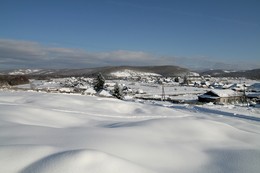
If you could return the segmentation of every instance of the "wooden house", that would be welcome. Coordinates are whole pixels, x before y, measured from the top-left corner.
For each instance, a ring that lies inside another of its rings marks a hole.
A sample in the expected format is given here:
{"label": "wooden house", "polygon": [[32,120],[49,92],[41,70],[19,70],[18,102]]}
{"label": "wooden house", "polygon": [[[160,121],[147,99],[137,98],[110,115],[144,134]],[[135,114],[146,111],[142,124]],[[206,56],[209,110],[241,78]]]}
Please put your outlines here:
{"label": "wooden house", "polygon": [[202,95],[198,96],[198,100],[201,102],[209,102],[225,104],[231,103],[242,102],[245,100],[245,97],[243,93],[242,92],[238,92],[231,90],[224,90],[218,89],[214,89]]}

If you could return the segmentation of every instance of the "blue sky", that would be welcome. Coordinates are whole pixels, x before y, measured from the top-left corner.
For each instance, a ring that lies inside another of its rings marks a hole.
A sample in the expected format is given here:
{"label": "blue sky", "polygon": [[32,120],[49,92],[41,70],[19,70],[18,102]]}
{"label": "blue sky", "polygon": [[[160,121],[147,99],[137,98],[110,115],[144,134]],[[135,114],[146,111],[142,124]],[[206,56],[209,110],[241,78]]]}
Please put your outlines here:
{"label": "blue sky", "polygon": [[260,0],[254,0],[75,0],[71,1],[67,0],[0,0],[0,69],[17,68],[66,68],[70,67],[77,68],[110,65],[179,65],[191,68],[236,68],[241,69],[260,68]]}

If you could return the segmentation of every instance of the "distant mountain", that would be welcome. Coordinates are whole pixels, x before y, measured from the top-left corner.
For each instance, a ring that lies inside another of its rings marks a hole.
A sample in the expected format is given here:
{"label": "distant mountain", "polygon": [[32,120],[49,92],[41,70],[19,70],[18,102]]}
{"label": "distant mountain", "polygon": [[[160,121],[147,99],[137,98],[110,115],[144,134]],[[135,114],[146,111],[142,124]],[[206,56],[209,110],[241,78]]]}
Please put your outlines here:
{"label": "distant mountain", "polygon": [[[68,77],[73,76],[78,77],[82,76],[87,77],[95,77],[98,73],[102,73],[105,77],[112,78],[118,77],[137,76],[162,76],[167,77],[176,76],[193,75],[197,75],[197,73],[192,72],[188,69],[177,66],[109,66],[107,67],[88,68],[80,69],[24,69],[12,70],[0,71],[0,75],[25,75],[31,78],[41,78],[43,79],[53,77]],[[241,71],[232,71],[217,69],[219,70],[209,70],[198,73],[201,75],[210,75],[214,77],[244,77],[246,78],[260,80],[260,69],[249,70]]]}
{"label": "distant mountain", "polygon": [[49,69],[17,69],[15,70],[9,70],[1,71],[1,73],[0,74],[5,75],[44,75],[53,74],[60,71],[61,70]]}
{"label": "distant mountain", "polygon": [[[0,75],[25,75],[31,78],[40,78],[59,77],[80,76],[91,77],[95,76],[99,73],[101,73],[106,77],[112,78],[115,77],[123,77],[125,74],[125,77],[129,76],[142,76],[146,75],[153,76],[162,76],[167,77],[174,76],[195,75],[190,70],[177,66],[110,66],[106,67],[89,68],[79,69],[24,69],[12,70],[0,71]],[[260,80],[260,69],[249,70],[241,71],[231,71],[218,69],[216,70],[208,70],[200,73],[200,75],[210,75],[214,77],[243,77],[251,79],[255,79]]]}
{"label": "distant mountain", "polygon": [[260,69],[247,70],[241,71],[232,71],[222,70],[218,69],[220,70],[211,70],[200,73],[200,75],[210,75],[214,77],[244,77],[250,79],[254,79],[259,80],[260,78]]}
{"label": "distant mountain", "polygon": [[97,75],[98,73],[102,73],[104,76],[109,77],[118,77],[114,75],[116,74],[123,73],[128,70],[128,72],[131,72],[131,75],[156,75],[168,77],[171,76],[183,76],[191,72],[187,69],[176,66],[114,66],[110,66],[108,67],[87,68],[81,69],[57,69],[53,70],[49,69],[22,69],[16,70],[2,71],[1,74],[8,75],[25,75],[31,77],[29,78],[46,77],[58,77],[79,76],[92,77]]}
{"label": "distant mountain", "polygon": [[214,69],[216,70],[208,70],[201,72],[200,71],[200,75],[208,75],[215,76],[223,74],[233,72],[237,72],[235,71],[230,71],[218,69]]}

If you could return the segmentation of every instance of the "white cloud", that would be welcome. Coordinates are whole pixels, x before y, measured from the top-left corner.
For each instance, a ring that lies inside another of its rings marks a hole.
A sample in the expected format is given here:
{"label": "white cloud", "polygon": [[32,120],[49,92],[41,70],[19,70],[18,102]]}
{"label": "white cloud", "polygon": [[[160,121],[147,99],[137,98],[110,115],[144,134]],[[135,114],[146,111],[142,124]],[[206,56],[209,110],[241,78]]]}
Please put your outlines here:
{"label": "white cloud", "polygon": [[[191,58],[187,57],[163,56],[157,56],[153,54],[141,51],[136,51],[118,50],[106,52],[88,52],[82,49],[77,49],[58,47],[45,46],[37,42],[29,41],[25,41],[5,39],[0,39],[0,69],[21,68],[81,68],[90,67],[105,66],[128,65],[177,65],[189,68],[199,69],[200,68],[231,68],[235,66],[231,65],[222,62],[218,62],[206,57]],[[259,68],[259,64],[239,63],[241,64],[234,64],[238,68]]]}
{"label": "white cloud", "polygon": [[43,56],[45,52],[39,44],[35,42],[24,41],[20,41],[4,39],[0,39],[0,53],[1,59],[10,59],[8,58],[17,59],[29,58],[33,56],[36,57]]}
{"label": "white cloud", "polygon": [[113,65],[123,65],[127,64],[136,65],[144,65],[151,60],[155,61],[155,57],[147,53],[140,51],[132,51],[120,50],[108,52],[100,52],[96,53],[92,52],[88,52],[81,49],[77,49],[57,47],[50,47],[44,46],[39,43],[30,41],[23,41],[4,39],[0,39],[0,50],[1,68],[8,68],[8,66],[12,66],[12,68],[16,64],[18,68],[22,65],[23,67],[27,65],[35,67],[41,67],[45,68],[51,65],[55,68],[55,64],[59,68],[65,68],[73,66],[74,67],[88,67],[92,66]]}

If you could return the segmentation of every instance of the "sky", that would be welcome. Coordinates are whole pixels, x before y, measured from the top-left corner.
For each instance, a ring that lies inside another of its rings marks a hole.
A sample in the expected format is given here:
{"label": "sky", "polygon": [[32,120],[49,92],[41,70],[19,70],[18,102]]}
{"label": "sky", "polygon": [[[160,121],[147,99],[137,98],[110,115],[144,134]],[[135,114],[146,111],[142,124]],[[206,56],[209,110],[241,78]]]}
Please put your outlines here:
{"label": "sky", "polygon": [[215,69],[219,68],[230,69],[247,69],[260,68],[260,0],[254,0],[72,0],[0,0],[0,69],[29,68],[79,68],[103,66],[128,65],[177,65],[193,69],[210,68]]}

